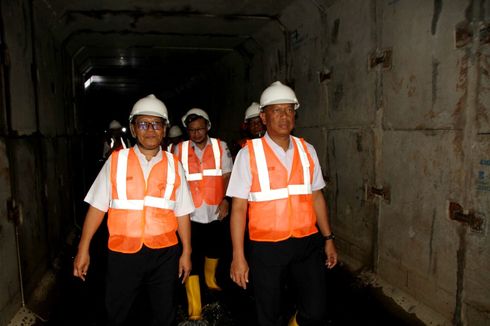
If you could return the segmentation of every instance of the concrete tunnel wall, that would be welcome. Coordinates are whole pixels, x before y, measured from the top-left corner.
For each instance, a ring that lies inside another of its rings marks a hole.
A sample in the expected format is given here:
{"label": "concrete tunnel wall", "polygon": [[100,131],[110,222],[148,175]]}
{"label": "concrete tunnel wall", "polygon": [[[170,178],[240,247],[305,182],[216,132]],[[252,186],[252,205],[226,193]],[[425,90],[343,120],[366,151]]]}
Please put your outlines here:
{"label": "concrete tunnel wall", "polygon": [[[248,55],[233,53],[203,73],[202,81],[188,91],[206,90],[207,102],[214,112],[213,128],[229,140],[234,138],[244,110],[266,85],[275,80],[282,80],[294,87],[301,103],[295,132],[316,147],[328,186],[325,193],[329,203],[331,220],[342,259],[349,269],[361,275],[365,281],[382,288],[386,295],[428,324],[453,325],[484,325],[490,322],[490,250],[488,232],[490,165],[488,72],[490,4],[484,1],[348,1],[296,1],[255,36]],[[4,30],[2,37],[8,49],[9,63],[2,66],[8,84],[3,98],[0,142],[1,202],[13,196],[21,206],[23,221],[20,234],[25,293],[30,297],[35,293],[35,286],[51,266],[73,223],[77,203],[84,195],[79,186],[83,139],[76,127],[78,99],[73,97],[71,83],[75,78],[68,69],[70,60],[43,25],[43,18],[31,13],[30,1],[13,0],[0,3]],[[0,210],[0,325],[6,325],[21,303],[15,248],[15,230],[7,218],[6,204]],[[456,217],[466,219],[468,223],[451,220],[449,212],[450,201],[460,205],[462,210]]]}

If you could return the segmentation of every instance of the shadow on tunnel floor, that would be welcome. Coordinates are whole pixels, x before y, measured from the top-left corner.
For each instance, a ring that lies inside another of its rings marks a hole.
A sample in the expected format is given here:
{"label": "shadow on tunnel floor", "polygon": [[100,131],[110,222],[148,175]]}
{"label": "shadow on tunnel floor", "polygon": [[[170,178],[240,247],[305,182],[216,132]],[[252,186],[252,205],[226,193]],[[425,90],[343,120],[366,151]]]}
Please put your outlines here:
{"label": "shadow on tunnel floor", "polygon": [[[48,298],[49,302],[35,308],[44,310],[37,314],[44,316],[44,321],[38,320],[34,326],[68,326],[94,326],[105,325],[104,295],[106,248],[106,231],[102,227],[93,238],[91,249],[91,264],[86,283],[72,277],[72,260],[76,252],[77,238],[63,250],[56,275],[56,283]],[[382,295],[380,290],[366,285],[342,266],[338,266],[332,270],[326,270],[327,279],[328,303],[326,309],[328,316],[328,325],[424,325],[415,316],[405,312],[393,302]],[[252,326],[257,324],[254,306],[253,294],[251,290],[244,291],[235,286],[229,278],[229,259],[224,259],[218,271],[218,281],[224,290],[218,293],[208,292],[203,293],[203,316],[208,325],[221,325]],[[147,299],[142,292],[133,307],[126,325],[149,325],[148,313],[145,313]],[[182,285],[178,292],[179,305],[176,325],[182,326],[199,324],[186,322],[186,309],[185,289]],[[286,291],[284,309],[286,315],[290,315],[295,311],[290,296]]]}

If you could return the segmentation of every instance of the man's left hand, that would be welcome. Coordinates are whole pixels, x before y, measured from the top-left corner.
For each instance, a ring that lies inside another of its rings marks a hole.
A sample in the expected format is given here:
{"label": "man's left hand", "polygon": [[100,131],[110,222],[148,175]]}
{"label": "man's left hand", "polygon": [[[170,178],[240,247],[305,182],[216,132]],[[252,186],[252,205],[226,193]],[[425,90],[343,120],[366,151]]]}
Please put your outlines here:
{"label": "man's left hand", "polygon": [[335,245],[333,240],[326,240],[325,242],[325,246],[324,250],[327,257],[325,265],[326,265],[328,269],[332,269],[337,263],[338,261],[338,257]]}
{"label": "man's left hand", "polygon": [[191,258],[189,254],[182,254],[179,260],[179,279],[181,279],[182,284],[183,284],[190,274],[192,267]]}
{"label": "man's left hand", "polygon": [[216,212],[218,215],[218,220],[223,220],[229,213],[229,204],[226,198],[224,198],[218,206]]}

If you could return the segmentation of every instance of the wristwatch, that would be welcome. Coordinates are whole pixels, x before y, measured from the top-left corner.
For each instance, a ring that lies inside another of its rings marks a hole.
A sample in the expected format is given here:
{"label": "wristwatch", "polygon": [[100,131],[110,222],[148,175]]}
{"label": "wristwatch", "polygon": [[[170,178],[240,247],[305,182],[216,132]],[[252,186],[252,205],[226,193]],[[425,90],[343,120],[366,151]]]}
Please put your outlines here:
{"label": "wristwatch", "polygon": [[329,233],[331,234],[324,236],[324,239],[325,241],[329,240],[333,240],[335,239],[335,235],[333,233]]}

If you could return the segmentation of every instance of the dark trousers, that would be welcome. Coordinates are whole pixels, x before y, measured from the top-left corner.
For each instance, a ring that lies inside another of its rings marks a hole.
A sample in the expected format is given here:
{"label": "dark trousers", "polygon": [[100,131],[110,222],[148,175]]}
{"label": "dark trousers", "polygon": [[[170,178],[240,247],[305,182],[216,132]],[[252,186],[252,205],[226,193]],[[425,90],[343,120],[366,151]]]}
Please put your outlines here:
{"label": "dark trousers", "polygon": [[224,222],[220,221],[215,221],[206,224],[194,222],[191,223],[192,267],[191,275],[203,275],[204,267],[204,261],[205,257],[212,258],[221,258],[223,249],[224,237]]}
{"label": "dark trousers", "polygon": [[108,256],[106,290],[106,306],[109,325],[122,325],[127,317],[133,302],[141,290],[145,290],[148,294],[150,309],[145,309],[152,312],[152,325],[171,325],[175,318],[176,311],[175,292],[178,279],[178,263],[180,252],[179,247],[176,245],[168,248],[158,249],[151,249],[144,246],[139,252],[132,254],[127,254],[109,251]]}
{"label": "dark trousers", "polygon": [[280,316],[286,279],[297,297],[296,301],[298,313],[296,318],[299,325],[303,326],[310,325],[323,325],[326,314],[326,286],[323,247],[324,243],[319,235],[315,234],[304,238],[291,238],[278,242],[263,242],[251,241],[250,265],[255,296],[258,322],[262,326],[279,326],[285,323],[284,316]]}

